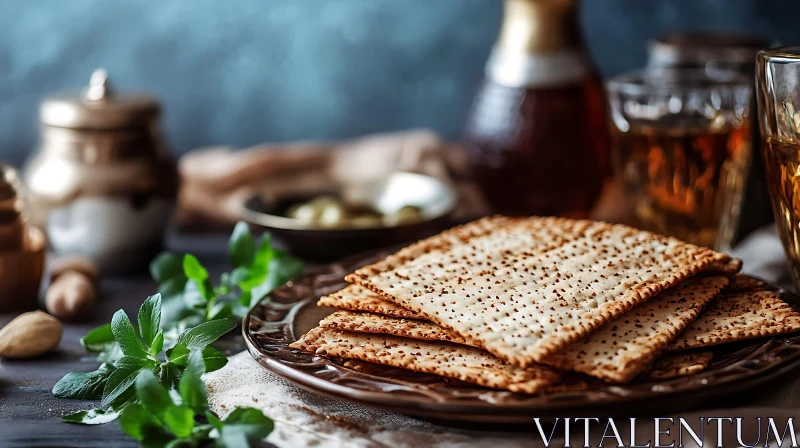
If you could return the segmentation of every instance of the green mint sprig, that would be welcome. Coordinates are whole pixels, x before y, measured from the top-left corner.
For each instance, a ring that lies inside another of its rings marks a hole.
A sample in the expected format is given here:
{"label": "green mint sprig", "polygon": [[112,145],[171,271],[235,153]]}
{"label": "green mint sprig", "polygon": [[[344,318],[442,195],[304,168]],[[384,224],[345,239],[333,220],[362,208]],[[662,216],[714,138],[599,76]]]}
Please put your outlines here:
{"label": "green mint sprig", "polygon": [[240,221],[235,227],[228,242],[228,254],[233,270],[221,274],[218,285],[214,286],[207,269],[191,254],[181,255],[165,252],[156,257],[150,265],[150,271],[169,310],[166,322],[178,329],[193,326],[200,322],[232,316],[241,318],[257,303],[275,289],[302,273],[305,267],[299,260],[272,246],[271,236],[265,232],[257,244],[246,223]]}
{"label": "green mint sprig", "polygon": [[237,324],[231,319],[218,319],[202,323],[179,334],[170,349],[164,350],[165,337],[161,324],[161,296],[157,294],[148,298],[140,308],[138,316],[138,329],[133,325],[124,311],[120,310],[115,313],[110,324],[91,331],[82,341],[85,347],[98,350],[106,361],[96,370],[88,373],[75,372],[65,375],[54,387],[52,393],[59,398],[101,400],[101,409],[86,410],[63,416],[63,420],[74,423],[100,424],[115,420],[120,412],[136,400],[133,385],[140,372],[147,371],[155,376],[166,389],[177,389],[182,375],[191,355],[196,354],[203,362],[205,371],[215,371],[227,363],[227,357],[209,345],[233,329]]}
{"label": "green mint sprig", "polygon": [[[273,431],[273,422],[257,409],[247,408],[237,408],[222,421],[208,409],[205,385],[200,378],[205,370],[205,363],[199,352],[195,351],[189,355],[186,368],[178,386],[178,394],[170,394],[169,390],[163,386],[152,372],[145,370],[138,373],[134,383],[136,394],[139,398],[139,403],[130,404],[122,411],[119,421],[124,432],[135,439],[140,441],[143,446],[190,447],[198,446],[237,447],[249,447],[248,441],[263,439]],[[197,423],[204,418],[209,423]]]}

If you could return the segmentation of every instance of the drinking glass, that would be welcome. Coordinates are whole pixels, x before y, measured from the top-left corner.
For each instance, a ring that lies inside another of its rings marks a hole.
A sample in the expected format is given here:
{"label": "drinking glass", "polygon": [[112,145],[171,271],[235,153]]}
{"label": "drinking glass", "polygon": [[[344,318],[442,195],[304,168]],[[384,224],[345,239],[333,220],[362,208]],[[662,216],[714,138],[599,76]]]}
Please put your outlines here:
{"label": "drinking glass", "polygon": [[759,124],[761,133],[761,144],[765,161],[767,183],[769,187],[773,211],[780,237],[787,255],[796,291],[800,291],[800,111],[800,47],[784,47],[760,51],[757,58],[757,96]]}
{"label": "drinking glass", "polygon": [[638,226],[647,230],[676,237],[692,243],[724,251],[729,249],[738,225],[742,198],[751,151],[749,112],[752,88],[748,78],[731,71],[675,68],[671,69],[654,69],[625,74],[611,79],[607,84],[612,120],[612,156],[616,180],[623,186],[636,217]]}

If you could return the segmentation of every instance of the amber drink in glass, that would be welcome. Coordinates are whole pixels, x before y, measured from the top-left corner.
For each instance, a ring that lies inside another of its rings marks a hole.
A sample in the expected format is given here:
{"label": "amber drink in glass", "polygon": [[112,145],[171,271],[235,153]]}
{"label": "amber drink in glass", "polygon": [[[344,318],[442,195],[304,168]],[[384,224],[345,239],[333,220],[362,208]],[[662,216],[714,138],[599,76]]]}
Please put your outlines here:
{"label": "amber drink in glass", "polygon": [[612,157],[616,179],[623,185],[640,227],[658,233],[674,236],[689,242],[723,251],[728,250],[738,225],[742,198],[751,151],[749,116],[751,89],[747,79],[733,72],[689,69],[654,69],[615,77],[607,84],[612,118]]}
{"label": "amber drink in glass", "polygon": [[800,291],[800,47],[783,47],[760,52],[757,59],[757,96],[759,124],[761,133],[761,144],[765,161],[767,183],[769,187],[773,210],[778,231],[787,255],[796,291]]}

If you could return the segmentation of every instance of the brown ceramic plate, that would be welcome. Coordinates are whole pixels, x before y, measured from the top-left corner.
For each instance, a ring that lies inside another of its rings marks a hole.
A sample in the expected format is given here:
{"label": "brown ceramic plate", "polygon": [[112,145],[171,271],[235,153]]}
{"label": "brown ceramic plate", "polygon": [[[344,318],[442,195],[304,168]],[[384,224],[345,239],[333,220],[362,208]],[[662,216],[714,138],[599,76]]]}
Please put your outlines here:
{"label": "brown ceramic plate", "polygon": [[[800,334],[759,339],[715,347],[712,365],[705,371],[691,376],[662,381],[638,381],[625,385],[598,384],[583,390],[555,392],[530,396],[442,381],[440,377],[388,368],[377,368],[369,373],[353,370],[328,359],[288,348],[290,344],[334,310],[316,306],[319,296],[340,290],[345,284],[343,277],[356,269],[385,257],[388,253],[382,252],[366,256],[358,256],[316,269],[272,294],[272,302],[266,301],[253,308],[244,320],[243,333],[249,352],[265,368],[306,390],[334,398],[447,423],[529,424],[533,416],[543,418],[588,416],[601,417],[645,415],[673,413],[712,405],[709,400],[737,393],[762,384],[794,368],[800,360]],[[780,296],[798,310],[800,298],[789,292],[775,287]]]}

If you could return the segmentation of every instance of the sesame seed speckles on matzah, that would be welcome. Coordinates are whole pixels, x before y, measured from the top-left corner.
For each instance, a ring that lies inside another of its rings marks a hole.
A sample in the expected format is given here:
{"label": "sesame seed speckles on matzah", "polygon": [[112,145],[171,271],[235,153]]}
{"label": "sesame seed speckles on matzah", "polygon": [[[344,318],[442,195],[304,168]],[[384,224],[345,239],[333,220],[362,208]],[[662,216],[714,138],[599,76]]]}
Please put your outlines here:
{"label": "sesame seed speckles on matzah", "polygon": [[357,285],[349,285],[346,287],[330,295],[321,297],[317,303],[320,306],[331,307],[343,310],[370,312],[390,316],[401,318],[424,319],[424,317],[418,313],[411,311],[385,299],[371,291]]}
{"label": "sesame seed speckles on matzah", "polygon": [[674,378],[691,375],[707,369],[711,362],[713,356],[712,352],[689,352],[687,353],[673,353],[667,354],[659,358],[650,370],[645,374],[647,378],[655,380],[661,380]]}
{"label": "sesame seed speckles on matzah", "polygon": [[748,290],[737,292],[727,292],[722,294],[713,302],[706,309],[695,321],[668,346],[666,350],[677,351],[698,347],[702,347],[765,336],[800,331],[800,313],[793,310],[791,306],[779,298],[774,292],[766,290]]}
{"label": "sesame seed speckles on matzah", "polygon": [[647,369],[670,342],[699,315],[703,308],[730,282],[725,276],[691,278],[672,287],[608,322],[584,339],[567,345],[565,351],[554,354],[544,360],[545,364],[576,371],[614,383],[626,383]]}
{"label": "sesame seed speckles on matzah", "polygon": [[470,345],[464,338],[457,334],[429,321],[399,318],[366,312],[337,311],[321,320],[318,326],[334,329],[354,332],[387,334],[414,339],[433,341],[445,341],[462,344]]}
{"label": "sesame seed speckles on matzah", "polygon": [[[481,220],[417,243],[378,263],[361,269],[346,277],[348,281],[369,288],[386,299],[410,309],[474,342],[499,357],[523,367],[540,361],[664,289],[687,278],[713,263],[729,260],[727,255],[625,226],[560,218],[526,218],[501,221]],[[476,226],[481,231],[470,231],[471,226]]]}
{"label": "sesame seed speckles on matzah", "polygon": [[290,347],[322,355],[361,360],[426,373],[430,373],[487,387],[508,390],[522,393],[535,394],[557,383],[562,378],[559,373],[545,366],[534,366],[522,368],[506,363],[477,348],[443,342],[429,342],[384,335],[346,332],[317,327],[310,331],[297,341],[291,344]]}

